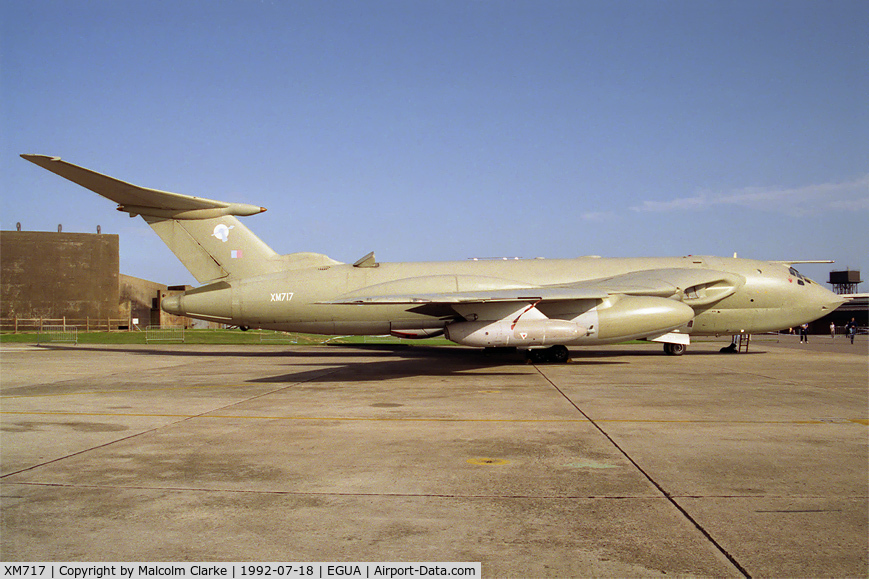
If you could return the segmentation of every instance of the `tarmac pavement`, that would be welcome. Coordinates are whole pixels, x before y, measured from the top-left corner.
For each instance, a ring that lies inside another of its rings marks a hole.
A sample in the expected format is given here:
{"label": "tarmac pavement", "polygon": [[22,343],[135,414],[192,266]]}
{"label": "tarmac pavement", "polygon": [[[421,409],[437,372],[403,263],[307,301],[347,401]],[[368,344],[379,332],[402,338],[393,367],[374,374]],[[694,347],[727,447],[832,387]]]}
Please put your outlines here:
{"label": "tarmac pavement", "polygon": [[634,345],[573,349],[571,364],[534,366],[511,354],[488,355],[467,348],[302,346],[1,346],[0,351],[0,534],[0,558],[7,561],[481,561],[484,576],[867,576],[869,572],[869,360],[865,335],[855,345],[814,335],[808,347],[786,337],[754,339],[748,354],[718,354],[723,342],[696,343],[681,357],[664,356],[658,346]]}

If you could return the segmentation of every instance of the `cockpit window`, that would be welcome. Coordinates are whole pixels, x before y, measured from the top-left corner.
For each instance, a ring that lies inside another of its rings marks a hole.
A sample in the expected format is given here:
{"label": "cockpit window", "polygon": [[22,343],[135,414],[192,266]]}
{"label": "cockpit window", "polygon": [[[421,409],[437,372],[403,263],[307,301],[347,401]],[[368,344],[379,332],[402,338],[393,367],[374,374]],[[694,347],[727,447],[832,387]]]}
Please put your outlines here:
{"label": "cockpit window", "polygon": [[789,273],[793,276],[797,278],[797,284],[802,285],[811,284],[812,282],[809,278],[805,277],[794,268],[790,266]]}

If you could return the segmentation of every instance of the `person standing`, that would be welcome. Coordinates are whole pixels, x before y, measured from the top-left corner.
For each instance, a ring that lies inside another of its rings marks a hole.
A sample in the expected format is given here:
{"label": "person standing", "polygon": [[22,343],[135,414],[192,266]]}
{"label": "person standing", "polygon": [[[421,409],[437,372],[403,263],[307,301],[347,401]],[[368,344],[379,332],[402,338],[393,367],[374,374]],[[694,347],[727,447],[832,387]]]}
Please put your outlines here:
{"label": "person standing", "polygon": [[831,339],[834,339],[835,337],[835,323],[831,321],[830,328]]}
{"label": "person standing", "polygon": [[807,334],[808,327],[808,323],[806,323],[801,325],[799,330],[800,334],[800,341],[801,345],[805,340],[805,343],[808,343],[808,332]]}
{"label": "person standing", "polygon": [[846,329],[846,333],[850,338],[851,344],[853,344],[857,329],[857,325],[855,319],[856,318],[852,318],[850,322],[849,321],[845,328]]}

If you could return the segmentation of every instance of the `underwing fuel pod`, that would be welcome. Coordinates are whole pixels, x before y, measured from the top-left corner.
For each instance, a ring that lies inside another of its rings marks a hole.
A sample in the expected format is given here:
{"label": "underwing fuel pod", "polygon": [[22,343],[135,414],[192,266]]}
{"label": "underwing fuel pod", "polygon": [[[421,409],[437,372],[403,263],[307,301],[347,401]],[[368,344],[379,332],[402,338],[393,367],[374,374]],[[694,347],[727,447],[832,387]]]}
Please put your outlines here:
{"label": "underwing fuel pod", "polygon": [[792,268],[797,261],[764,261],[706,256],[643,258],[582,257],[573,259],[490,260],[414,263],[379,263],[371,252],[350,265],[317,253],[277,254],[237,219],[266,211],[257,205],[224,202],[141,187],[48,156],[22,155],[24,159],[116,202],[119,210],[144,219],[202,285],[162,301],[165,312],[242,327],[320,334],[393,335],[414,339],[441,335],[458,344],[477,347],[515,347],[528,350],[532,361],[567,361],[569,346],[607,344],[633,339],[661,342],[667,354],[683,354],[691,336],[753,333],[775,331],[813,321],[838,307],[844,300]]}

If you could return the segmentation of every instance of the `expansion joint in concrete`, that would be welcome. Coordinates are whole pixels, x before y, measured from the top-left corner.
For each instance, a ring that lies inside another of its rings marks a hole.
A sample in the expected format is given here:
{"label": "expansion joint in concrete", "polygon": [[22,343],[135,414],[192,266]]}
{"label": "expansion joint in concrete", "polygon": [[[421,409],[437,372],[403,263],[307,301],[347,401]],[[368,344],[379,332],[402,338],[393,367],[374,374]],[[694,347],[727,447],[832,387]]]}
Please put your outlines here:
{"label": "expansion joint in concrete", "polygon": [[652,486],[656,488],[668,502],[706,538],[744,577],[750,579],[751,575],[710,533],[675,500],[673,496],[644,469],[592,418],[587,414],[537,366],[539,373],[565,400],[612,444],[649,482]]}

